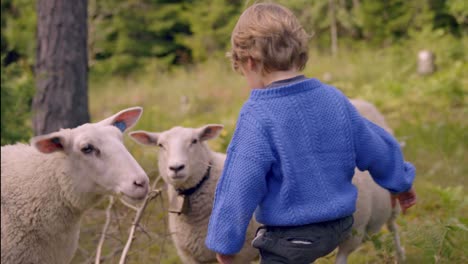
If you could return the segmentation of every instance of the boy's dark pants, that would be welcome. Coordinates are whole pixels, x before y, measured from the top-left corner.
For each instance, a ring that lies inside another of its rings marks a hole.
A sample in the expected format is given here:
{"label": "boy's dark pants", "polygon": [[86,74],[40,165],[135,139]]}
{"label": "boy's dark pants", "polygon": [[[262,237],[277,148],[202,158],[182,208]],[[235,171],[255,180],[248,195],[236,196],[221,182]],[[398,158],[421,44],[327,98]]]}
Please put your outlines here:
{"label": "boy's dark pants", "polygon": [[302,226],[284,227],[279,227],[263,226],[258,229],[256,238],[252,241],[252,246],[259,249],[261,257],[261,264],[285,263],[288,264],[307,264],[311,263],[317,259],[330,253],[343,241],[351,234],[351,228],[354,221],[352,216],[348,216],[340,219],[331,221],[311,224]]}

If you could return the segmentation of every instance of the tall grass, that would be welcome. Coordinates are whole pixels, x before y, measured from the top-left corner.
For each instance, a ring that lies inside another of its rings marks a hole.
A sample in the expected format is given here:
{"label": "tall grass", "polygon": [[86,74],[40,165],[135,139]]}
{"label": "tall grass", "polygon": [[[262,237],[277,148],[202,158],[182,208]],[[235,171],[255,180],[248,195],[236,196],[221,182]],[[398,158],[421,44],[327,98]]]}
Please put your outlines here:
{"label": "tall grass", "polygon": [[[406,250],[408,263],[468,263],[468,198],[466,194],[468,171],[466,152],[468,144],[466,94],[468,90],[468,38],[455,39],[440,32],[433,34],[425,32],[413,36],[412,40],[383,49],[370,49],[364,46],[343,47],[337,57],[330,57],[312,49],[305,75],[322,79],[327,75],[328,82],[340,89],[348,96],[363,98],[377,105],[384,114],[399,140],[406,143],[404,150],[405,158],[415,164],[417,171],[415,186],[419,197],[418,204],[398,220],[403,244]],[[169,72],[159,72],[156,65],[148,65],[140,74],[128,77],[116,77],[104,80],[95,75],[91,84],[90,101],[92,117],[97,120],[128,106],[139,105],[144,107],[143,117],[135,129],[161,131],[177,125],[188,126],[200,126],[207,123],[220,123],[225,125],[225,132],[210,145],[216,150],[224,151],[229,143],[239,110],[249,93],[241,76],[233,72],[227,60],[214,58],[202,64]],[[378,234],[351,256],[350,263],[391,263],[394,259],[390,234],[386,230]],[[136,245],[136,251],[130,258],[131,263],[145,263],[157,261],[163,250],[162,263],[180,263],[170,241],[162,246],[163,237],[149,241],[142,232]],[[97,244],[97,235],[104,220],[102,211],[105,205],[100,205],[85,217],[81,246],[91,254]],[[436,55],[437,73],[423,77],[416,74],[416,56],[419,49],[431,49]],[[128,140],[126,144],[145,169],[154,177],[157,171],[155,151],[150,148],[143,148]],[[150,231],[162,235],[166,229],[163,223],[166,213],[162,205],[158,204],[150,207],[144,223]],[[127,228],[122,228],[113,235],[120,238],[109,238],[107,253],[120,244],[119,239],[125,238]],[[116,214],[123,214],[122,219],[128,219],[132,212],[120,207]],[[317,263],[332,263],[335,258],[331,255]],[[84,254],[79,253],[75,259],[76,263],[82,262]]]}

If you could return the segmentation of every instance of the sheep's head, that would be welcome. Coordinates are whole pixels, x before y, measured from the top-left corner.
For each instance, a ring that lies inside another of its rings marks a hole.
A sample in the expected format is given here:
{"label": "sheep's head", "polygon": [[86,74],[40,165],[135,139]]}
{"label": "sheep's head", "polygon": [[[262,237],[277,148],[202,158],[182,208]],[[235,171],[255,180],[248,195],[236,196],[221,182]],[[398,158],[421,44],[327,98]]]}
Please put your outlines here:
{"label": "sheep's head", "polygon": [[139,107],[134,107],[122,111],[108,118],[97,123],[87,124],[71,129],[65,129],[46,135],[35,137],[31,140],[31,145],[41,152],[45,154],[56,152],[63,152],[73,172],[72,180],[80,191],[93,193],[104,194],[113,193],[122,194],[130,198],[139,200],[145,197],[148,191],[148,178],[145,172],[131,155],[125,147],[123,143],[123,133],[137,122],[140,117],[143,109]]}
{"label": "sheep's head", "polygon": [[159,170],[161,175],[166,182],[177,188],[189,188],[194,186],[200,181],[208,167],[210,160],[210,152],[205,141],[217,137],[223,128],[222,125],[209,124],[199,128],[193,128],[175,127],[166,131],[158,133],[142,131],[135,131],[130,133],[130,136],[137,142],[144,145],[150,145],[159,147]]}

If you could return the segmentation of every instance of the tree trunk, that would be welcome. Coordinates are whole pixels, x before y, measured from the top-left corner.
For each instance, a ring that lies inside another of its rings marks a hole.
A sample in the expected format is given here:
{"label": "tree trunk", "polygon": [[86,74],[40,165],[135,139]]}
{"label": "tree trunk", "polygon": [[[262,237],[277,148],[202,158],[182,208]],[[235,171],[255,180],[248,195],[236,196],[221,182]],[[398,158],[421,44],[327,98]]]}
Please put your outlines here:
{"label": "tree trunk", "polygon": [[337,26],[335,10],[335,4],[334,0],[329,0],[329,9],[330,21],[331,41],[331,51],[333,56],[337,56],[336,55],[338,51],[337,44]]}
{"label": "tree trunk", "polygon": [[36,84],[36,92],[33,102],[33,127],[35,135],[39,135],[56,131],[61,128],[71,128],[89,122],[87,84],[88,79],[87,72],[88,67],[87,60],[87,0],[75,0],[71,1],[57,0],[37,0],[37,49],[35,70]]}
{"label": "tree trunk", "polygon": [[435,72],[436,68],[435,61],[435,57],[434,53],[429,50],[422,50],[418,52],[418,74],[423,75],[429,75]]}
{"label": "tree trunk", "polygon": [[359,9],[360,7],[360,0],[353,0],[353,8]]}

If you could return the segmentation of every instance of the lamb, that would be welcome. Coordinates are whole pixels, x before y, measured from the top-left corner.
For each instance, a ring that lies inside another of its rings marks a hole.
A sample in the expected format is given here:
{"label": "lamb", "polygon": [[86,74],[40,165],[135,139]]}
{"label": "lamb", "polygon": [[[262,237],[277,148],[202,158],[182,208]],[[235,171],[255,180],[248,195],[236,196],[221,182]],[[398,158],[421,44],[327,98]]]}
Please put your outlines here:
{"label": "lamb", "polygon": [[[396,223],[396,218],[399,213],[399,207],[392,208],[389,192],[376,184],[372,179],[368,172],[362,172],[356,169],[353,179],[353,184],[358,188],[358,197],[356,205],[356,210],[354,214],[353,234],[346,240],[339,245],[335,264],[346,264],[348,255],[358,248],[365,237],[373,234],[379,231],[385,223],[389,229],[392,232],[397,256],[398,263],[404,261],[404,251],[401,246]],[[352,99],[351,102],[363,116],[383,128],[393,135],[393,132],[386,123],[385,119],[375,106],[370,103],[360,99]]]}
{"label": "lamb", "polygon": [[[211,214],[215,188],[222,171],[226,156],[225,154],[214,152],[207,146],[206,141],[217,137],[223,128],[223,125],[208,125],[198,128],[191,128],[175,127],[167,131],[156,133],[141,131],[130,132],[130,136],[138,143],[145,145],[159,146],[159,173],[168,185],[169,209],[169,229],[182,262],[187,264],[216,262],[215,253],[206,248],[204,241],[207,233],[209,218]],[[240,253],[236,255],[235,263],[247,263],[258,257],[258,252],[250,244],[259,225],[253,219],[248,228],[245,243]]]}
{"label": "lamb", "polygon": [[97,123],[87,124],[71,129],[61,129],[60,131],[32,138],[31,145],[18,144],[1,147],[1,254],[2,262],[13,264],[55,264],[70,263],[78,244],[80,219],[84,212],[106,195],[111,193],[122,194],[131,199],[142,200],[148,192],[148,176],[123,145],[123,132],[133,126],[141,116],[142,108],[134,106]]}

